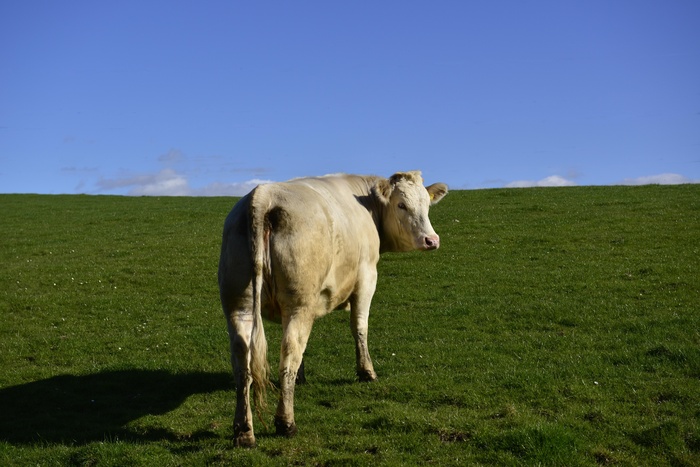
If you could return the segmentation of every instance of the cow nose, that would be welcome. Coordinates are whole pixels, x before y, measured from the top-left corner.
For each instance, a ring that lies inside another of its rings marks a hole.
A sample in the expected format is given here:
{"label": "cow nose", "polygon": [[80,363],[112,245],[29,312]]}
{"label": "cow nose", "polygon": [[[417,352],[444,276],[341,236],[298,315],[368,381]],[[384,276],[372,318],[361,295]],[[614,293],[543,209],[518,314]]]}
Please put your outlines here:
{"label": "cow nose", "polygon": [[437,235],[430,235],[432,236],[428,236],[424,237],[424,245],[426,249],[431,250],[439,248],[440,242],[439,236]]}

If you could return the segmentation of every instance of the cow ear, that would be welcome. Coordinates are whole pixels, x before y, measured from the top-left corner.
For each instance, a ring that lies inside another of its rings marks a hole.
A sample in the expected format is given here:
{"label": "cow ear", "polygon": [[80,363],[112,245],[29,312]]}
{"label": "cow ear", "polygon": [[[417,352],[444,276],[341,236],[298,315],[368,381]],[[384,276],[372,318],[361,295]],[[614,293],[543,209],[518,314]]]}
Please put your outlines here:
{"label": "cow ear", "polygon": [[430,204],[433,205],[438,203],[448,192],[448,186],[443,183],[436,183],[426,187],[430,197]]}
{"label": "cow ear", "polygon": [[390,180],[384,179],[380,179],[372,189],[372,191],[376,198],[383,204],[389,204],[391,194],[393,190],[393,184]]}

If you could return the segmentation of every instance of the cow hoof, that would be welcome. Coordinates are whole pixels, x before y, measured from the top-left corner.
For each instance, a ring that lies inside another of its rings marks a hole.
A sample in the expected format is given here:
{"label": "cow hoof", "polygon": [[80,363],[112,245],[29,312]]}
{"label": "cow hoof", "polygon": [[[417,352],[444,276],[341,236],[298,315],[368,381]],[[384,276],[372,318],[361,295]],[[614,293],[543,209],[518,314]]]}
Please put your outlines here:
{"label": "cow hoof", "polygon": [[235,439],[235,446],[238,447],[249,449],[253,449],[257,447],[256,444],[254,437],[252,440],[247,438],[240,437]]}
{"label": "cow hoof", "polygon": [[255,438],[254,433],[251,427],[247,425],[243,426],[236,424],[234,427],[234,435],[235,443],[236,447],[252,448],[256,447],[256,442]]}
{"label": "cow hoof", "polygon": [[283,436],[289,438],[294,437],[297,433],[297,428],[295,423],[288,423],[277,417],[275,417],[275,421],[276,433],[279,436]]}
{"label": "cow hoof", "polygon": [[357,373],[360,382],[372,382],[377,380],[377,376],[375,372],[373,371],[364,370]]}

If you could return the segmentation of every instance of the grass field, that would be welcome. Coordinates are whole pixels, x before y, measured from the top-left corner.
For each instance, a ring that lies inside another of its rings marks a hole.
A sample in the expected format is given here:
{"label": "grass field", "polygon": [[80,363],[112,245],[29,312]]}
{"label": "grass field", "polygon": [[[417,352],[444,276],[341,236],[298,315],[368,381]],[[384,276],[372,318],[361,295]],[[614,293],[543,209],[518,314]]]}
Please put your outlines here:
{"label": "grass field", "polygon": [[[700,185],[677,186],[595,187],[454,191],[430,213],[443,245],[437,252],[383,255],[370,321],[370,349],[380,381],[368,385],[355,382],[354,348],[347,312],[335,312],[315,324],[305,359],[308,384],[297,389],[295,412],[300,434],[294,439],[275,438],[271,412],[264,427],[257,422],[258,449],[240,450],[232,446],[234,397],[225,324],[219,305],[216,273],[223,220],[235,201],[229,198],[155,198],[0,195],[0,465],[481,465],[700,465]],[[267,323],[271,366],[277,367],[280,327]]]}

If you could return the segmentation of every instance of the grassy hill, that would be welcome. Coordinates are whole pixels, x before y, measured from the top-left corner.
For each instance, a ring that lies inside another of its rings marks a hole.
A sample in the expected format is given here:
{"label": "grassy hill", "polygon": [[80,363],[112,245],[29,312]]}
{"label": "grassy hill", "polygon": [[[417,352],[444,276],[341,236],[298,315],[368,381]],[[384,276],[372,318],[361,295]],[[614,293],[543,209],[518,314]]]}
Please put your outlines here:
{"label": "grassy hill", "polygon": [[[307,384],[296,391],[296,415],[300,434],[292,440],[273,437],[272,416],[257,426],[258,449],[236,450],[231,442],[234,397],[225,324],[219,305],[216,275],[222,223],[235,200],[228,198],[144,198],[76,196],[0,195],[0,465],[180,465],[397,464],[700,465],[700,185],[677,186],[595,187],[454,191],[430,213],[443,245],[437,252],[383,255],[370,321],[369,345],[380,380],[372,385],[355,383],[354,350],[347,312],[336,312],[315,323],[306,356]],[[280,326],[267,323],[271,365],[278,366]]]}

